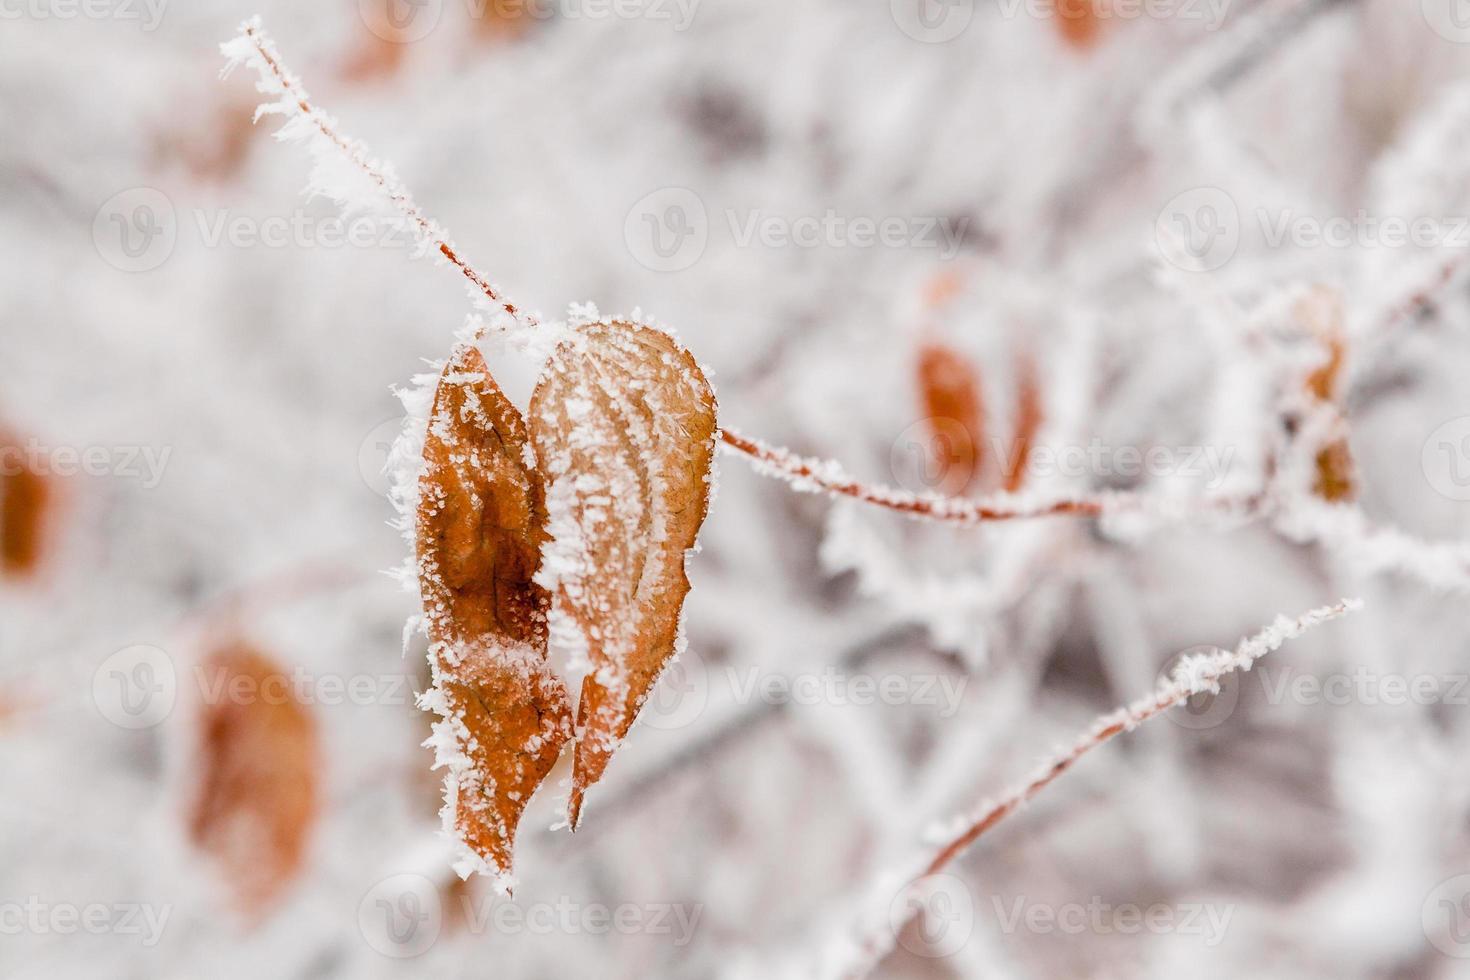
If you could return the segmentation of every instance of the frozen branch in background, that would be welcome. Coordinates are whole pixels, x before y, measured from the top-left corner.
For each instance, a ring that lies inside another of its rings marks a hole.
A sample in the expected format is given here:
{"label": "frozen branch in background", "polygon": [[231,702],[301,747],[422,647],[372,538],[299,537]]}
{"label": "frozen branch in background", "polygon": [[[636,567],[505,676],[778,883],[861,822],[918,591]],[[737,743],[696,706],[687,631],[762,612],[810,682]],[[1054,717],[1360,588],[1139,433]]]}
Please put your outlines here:
{"label": "frozen branch in background", "polygon": [[900,905],[913,911],[916,905],[901,901],[904,894],[916,894],[926,877],[941,872],[973,845],[979,838],[1024,805],[1095,748],[1201,693],[1218,693],[1221,679],[1236,671],[1248,671],[1261,658],[1314,627],[1361,609],[1361,600],[1345,599],[1336,604],[1312,610],[1294,619],[1284,616],[1256,634],[1241,641],[1235,649],[1186,657],[1152,694],[1101,718],[1069,748],[1046,760],[1030,779],[995,800],[989,800],[976,809],[951,821],[939,836],[944,843],[916,871],[904,876],[910,879],[896,902],[887,886],[875,888],[873,906],[862,910],[867,919],[860,930],[861,939],[839,974],[854,979],[864,977],[890,951],[904,922],[889,919],[889,908]]}
{"label": "frozen branch in background", "polygon": [[1165,134],[1190,107],[1204,100],[1219,98],[1248,76],[1321,15],[1348,4],[1355,0],[1264,0],[1248,11],[1231,19],[1228,28],[1193,48],[1159,80],[1142,107],[1139,118],[1146,130],[1156,134]]}
{"label": "frozen branch in background", "polygon": [[1391,308],[1376,329],[1381,333],[1386,333],[1408,324],[1434,307],[1437,298],[1465,276],[1467,268],[1470,264],[1470,252],[1459,250],[1428,277],[1423,286],[1413,291],[1399,303]]}
{"label": "frozen branch in background", "polygon": [[[1470,85],[1462,81],[1443,87],[1429,108],[1409,124],[1399,143],[1375,163],[1370,186],[1377,211],[1384,214],[1443,215],[1446,223],[1470,202],[1470,188],[1462,162],[1470,145]],[[1364,280],[1372,285],[1374,301],[1362,312],[1368,337],[1383,341],[1434,309],[1438,301],[1465,278],[1470,257],[1463,233],[1445,230],[1431,248],[1385,250],[1384,264],[1370,263],[1375,253],[1364,254]]]}
{"label": "frozen branch in background", "polygon": [[1283,616],[1253,636],[1242,640],[1233,651],[1219,651],[1186,657],[1154,693],[1098,720],[1071,748],[1047,761],[1032,779],[997,802],[989,803],[970,816],[958,820],[964,829],[952,837],[926,867],[924,874],[938,873],[971,846],[982,835],[1037,794],[1091,750],[1198,694],[1219,692],[1220,680],[1235,671],[1249,671],[1255,662],[1316,626],[1361,609],[1361,600],[1347,598],[1334,605],[1318,608],[1293,619]]}
{"label": "frozen branch in background", "polygon": [[1305,501],[1282,512],[1276,523],[1277,529],[1284,537],[1299,542],[1314,542],[1341,558],[1355,573],[1363,575],[1394,574],[1418,581],[1440,592],[1470,592],[1470,543],[1425,541],[1392,526],[1377,526],[1356,506],[1326,504],[1320,501]]}
{"label": "frozen branch in background", "polygon": [[1046,495],[1038,493],[1006,493],[972,499],[915,494],[893,488],[865,484],[850,476],[834,461],[799,456],[789,451],[725,429],[719,434],[727,450],[750,458],[758,473],[785,481],[796,491],[852,498],[868,504],[923,519],[962,524],[976,524],[1056,516],[1105,516],[1154,510],[1166,511],[1181,504],[1226,515],[1248,516],[1256,512],[1262,502],[1259,496],[1203,498],[1194,503],[1127,493],[1105,492],[1083,495]]}

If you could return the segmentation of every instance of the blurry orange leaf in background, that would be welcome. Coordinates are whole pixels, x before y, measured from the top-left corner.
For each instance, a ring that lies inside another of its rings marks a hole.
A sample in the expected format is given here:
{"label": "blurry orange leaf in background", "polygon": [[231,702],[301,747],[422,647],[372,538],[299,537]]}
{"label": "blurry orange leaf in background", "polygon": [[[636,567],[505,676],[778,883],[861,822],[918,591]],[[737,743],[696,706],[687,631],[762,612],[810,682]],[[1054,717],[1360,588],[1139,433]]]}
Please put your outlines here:
{"label": "blurry orange leaf in background", "polygon": [[[1315,335],[1327,354],[1326,359],[1306,376],[1305,385],[1309,402],[1327,406],[1336,406],[1340,398],[1340,382],[1346,360],[1347,345],[1341,296],[1334,290],[1319,286],[1297,304],[1297,313]],[[1313,493],[1329,502],[1344,502],[1353,500],[1356,495],[1355,463],[1346,437],[1332,441],[1318,450],[1315,460],[1315,478]]]}
{"label": "blurry orange leaf in background", "polygon": [[929,463],[944,467],[936,492],[949,496],[962,494],[978,479],[984,435],[984,408],[977,374],[969,360],[953,348],[937,342],[928,342],[920,348],[917,366],[918,384],[922,403],[921,408],[930,429],[932,458]]}
{"label": "blurry orange leaf in background", "polygon": [[158,142],[159,153],[166,158],[176,160],[195,178],[202,181],[227,181],[238,175],[248,160],[254,131],[253,118],[254,98],[231,98],[201,118],[187,119],[175,129],[160,136]]}
{"label": "blurry orange leaf in background", "polygon": [[533,6],[538,0],[483,0],[482,4],[471,4],[472,15],[477,22],[478,33],[483,37],[494,40],[519,38],[534,25],[536,19],[532,14]]}
{"label": "blurry orange leaf in background", "polygon": [[[411,44],[424,39],[408,32],[403,12],[395,10],[395,6],[409,4],[413,0],[375,0],[379,12],[371,14],[368,36],[355,53],[349,58],[342,71],[344,77],[353,81],[368,81],[392,75],[402,67]],[[516,40],[527,33],[537,22],[535,0],[474,0],[464,6],[470,20],[469,30],[475,37],[492,41]],[[408,13],[408,22],[417,15]]]}
{"label": "blurry orange leaf in background", "polygon": [[1018,367],[1016,417],[1013,442],[1007,455],[1003,486],[1009,492],[1017,492],[1024,484],[1031,451],[1044,419],[1039,379],[1035,362],[1029,356],[1021,357]]}
{"label": "blurry orange leaf in background", "polygon": [[1102,25],[1100,7],[1101,0],[1057,0],[1055,13],[1058,29],[1064,41],[1071,46],[1080,50],[1088,49],[1095,45],[1099,38]]}
{"label": "blurry orange leaf in background", "polygon": [[315,723],[293,689],[283,668],[250,646],[237,641],[210,656],[204,667],[206,702],[202,708],[198,768],[202,781],[187,819],[192,842],[217,862],[243,912],[253,921],[265,917],[269,906],[300,873],[319,807],[317,734]]}
{"label": "blurry orange leaf in background", "polygon": [[15,578],[29,577],[38,570],[44,556],[45,532],[53,502],[53,489],[50,478],[34,469],[27,461],[17,441],[0,437],[0,575]]}
{"label": "blurry orange leaf in background", "polygon": [[342,70],[343,76],[351,81],[365,81],[385,77],[397,71],[403,62],[407,47],[404,43],[371,35],[349,59]]}

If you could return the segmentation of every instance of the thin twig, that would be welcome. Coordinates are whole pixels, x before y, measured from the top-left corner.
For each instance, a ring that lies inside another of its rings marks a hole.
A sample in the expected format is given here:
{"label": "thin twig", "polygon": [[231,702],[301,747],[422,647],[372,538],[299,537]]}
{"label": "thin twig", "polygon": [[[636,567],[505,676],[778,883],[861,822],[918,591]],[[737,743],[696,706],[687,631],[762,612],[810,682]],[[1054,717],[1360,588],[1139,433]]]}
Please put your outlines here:
{"label": "thin twig", "polygon": [[1470,250],[1459,249],[1447,260],[1417,289],[1388,311],[1378,326],[1378,333],[1386,333],[1408,323],[1434,307],[1437,297],[1465,272],[1470,260]]}
{"label": "thin twig", "polygon": [[[1279,617],[1276,622],[1253,636],[1241,641],[1233,651],[1219,651],[1185,658],[1169,680],[1161,682],[1156,692],[1101,718],[1069,748],[1046,760],[1034,776],[1013,790],[958,819],[959,829],[951,834],[904,889],[904,894],[914,894],[928,876],[937,874],[968,850],[979,838],[1024,805],[1074,765],[1080,758],[1122,733],[1131,730],[1197,694],[1218,691],[1222,678],[1238,670],[1248,670],[1261,658],[1310,629],[1361,608],[1361,600],[1346,600],[1314,610],[1295,618]],[[854,980],[866,976],[891,947],[904,922],[884,923],[892,929],[870,932],[861,945],[857,961],[846,975]],[[915,903],[903,902],[900,906],[915,911]]]}
{"label": "thin twig", "polygon": [[[327,139],[385,194],[390,201],[417,229],[418,233],[485,296],[513,317],[523,316],[518,308],[483,275],[457,253],[442,225],[425,215],[402,184],[372,160],[365,144],[354,138],[344,136],[337,130],[335,120],[314,106],[297,76],[285,67],[272,41],[262,30],[257,18],[242,25],[241,34],[249,41],[265,69],[308,122]],[[524,318],[534,325],[535,318],[525,313]]]}
{"label": "thin twig", "polygon": [[723,428],[719,435],[727,450],[750,458],[761,474],[784,480],[800,491],[852,498],[871,505],[925,519],[964,524],[978,524],[1056,516],[1100,516],[1165,508],[1180,503],[1212,511],[1248,516],[1258,513],[1266,502],[1263,494],[1235,497],[1202,497],[1180,501],[1138,494],[1106,491],[1088,495],[998,494],[976,499],[913,494],[902,490],[866,484],[847,474],[836,462],[803,456]]}

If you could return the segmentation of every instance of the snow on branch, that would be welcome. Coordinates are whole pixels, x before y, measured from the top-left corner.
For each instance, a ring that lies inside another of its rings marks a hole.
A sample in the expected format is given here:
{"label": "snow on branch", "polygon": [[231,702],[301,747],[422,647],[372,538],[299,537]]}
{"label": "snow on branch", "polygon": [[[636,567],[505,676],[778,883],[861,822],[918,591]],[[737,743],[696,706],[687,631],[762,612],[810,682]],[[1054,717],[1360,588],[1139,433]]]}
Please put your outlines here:
{"label": "snow on branch", "polygon": [[996,802],[989,803],[959,821],[963,828],[933,857],[924,873],[935,874],[954,860],[990,828],[1016,810],[1093,749],[1190,698],[1203,693],[1218,693],[1221,680],[1233,672],[1250,670],[1256,661],[1317,626],[1361,609],[1361,599],[1346,599],[1308,612],[1294,619],[1283,615],[1256,634],[1241,641],[1233,651],[1218,651],[1185,657],[1170,676],[1153,693],[1099,719],[1072,747],[1046,761],[1031,779]]}
{"label": "snow on branch", "polygon": [[1315,542],[1341,558],[1356,572],[1363,575],[1394,574],[1414,580],[1443,593],[1470,591],[1470,543],[1426,541],[1394,527],[1374,525],[1357,506],[1325,504],[1319,501],[1305,501],[1283,511],[1276,523],[1277,530],[1288,539],[1301,542]]}
{"label": "snow on branch", "polygon": [[758,473],[784,481],[799,492],[848,497],[867,504],[929,520],[962,524],[975,524],[1055,516],[1106,516],[1153,511],[1163,513],[1180,507],[1201,509],[1225,515],[1247,516],[1256,512],[1262,502],[1259,496],[1201,498],[1193,502],[1129,493],[1105,492],[1083,495],[1049,495],[1038,493],[998,493],[975,499],[926,494],[920,495],[888,487],[865,484],[850,475],[837,462],[802,456],[724,428],[719,435],[727,451],[749,457]]}
{"label": "snow on branch", "polygon": [[[946,822],[935,834],[942,843],[937,850],[916,860],[908,872],[897,877],[883,876],[863,904],[857,944],[839,952],[836,975],[855,979],[866,976],[891,949],[907,920],[893,921],[889,911],[896,906],[915,911],[922,903],[904,901],[907,896],[917,896],[928,877],[943,871],[983,836],[1075,765],[1084,755],[1198,694],[1218,691],[1222,678],[1236,671],[1249,671],[1256,661],[1316,626],[1361,609],[1361,600],[1345,599],[1292,618],[1283,615],[1255,635],[1241,640],[1232,652],[1222,650],[1183,658],[1167,680],[1162,680],[1154,692],[1098,720],[1069,747],[1046,759],[1031,777],[1008,792]],[[894,899],[893,883],[906,881]]]}

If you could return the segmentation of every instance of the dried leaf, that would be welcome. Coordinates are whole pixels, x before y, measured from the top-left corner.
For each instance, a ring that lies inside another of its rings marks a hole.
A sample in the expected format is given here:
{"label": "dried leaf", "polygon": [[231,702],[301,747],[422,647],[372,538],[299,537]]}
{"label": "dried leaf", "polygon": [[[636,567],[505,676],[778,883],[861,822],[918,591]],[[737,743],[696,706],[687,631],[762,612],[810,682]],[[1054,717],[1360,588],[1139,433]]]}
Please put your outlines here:
{"label": "dried leaf", "polygon": [[260,917],[303,868],[310,833],[318,813],[318,746],[314,721],[296,697],[284,671],[270,659],[244,643],[235,643],[214,653],[207,661],[208,690],[217,694],[202,709],[200,746],[203,781],[188,818],[191,841],[220,864],[243,910],[254,919]]}
{"label": "dried leaf", "polygon": [[[1336,291],[1326,287],[1317,287],[1297,303],[1297,314],[1314,333],[1327,354],[1325,360],[1305,377],[1304,386],[1308,403],[1335,408],[1339,405],[1341,380],[1346,361],[1347,345],[1342,298]],[[1329,502],[1350,502],[1356,497],[1355,463],[1347,438],[1332,440],[1316,452],[1313,493]]]}
{"label": "dried leaf", "polygon": [[1007,492],[1018,492],[1024,485],[1031,452],[1044,419],[1041,390],[1035,361],[1029,356],[1022,356],[1018,367],[1017,396],[1015,426],[1012,446],[1007,457],[1003,485]]}
{"label": "dried leaf", "polygon": [[39,569],[43,556],[46,525],[53,500],[53,489],[49,478],[25,463],[25,455],[17,451],[18,445],[11,441],[0,441],[0,496],[0,575],[18,578],[29,577]]}
{"label": "dried leaf", "polygon": [[[370,27],[357,49],[349,58],[342,69],[343,76],[353,82],[368,82],[386,79],[403,69],[410,51],[421,38],[410,29],[414,22],[412,17],[405,21],[395,7],[403,0],[363,0],[362,15]],[[470,21],[467,29],[472,36],[491,42],[513,41],[521,38],[548,15],[537,8],[537,0],[479,0],[466,5],[465,11]]]}
{"label": "dried leaf", "polygon": [[946,496],[962,495],[977,481],[982,464],[981,451],[984,438],[984,410],[978,377],[969,359],[949,346],[931,341],[920,348],[916,370],[923,412],[930,430],[933,457],[929,462],[937,467],[940,475],[935,491]]}
{"label": "dried leaf", "polygon": [[[475,8],[473,13],[480,36],[489,40],[513,40],[522,36],[535,25],[538,15],[534,9],[540,0],[488,0]],[[538,16],[545,17],[544,12]]]}
{"label": "dried leaf", "polygon": [[585,791],[598,781],[660,675],[680,647],[680,615],[689,586],[684,563],[707,513],[716,427],[716,399],[695,359],[669,336],[650,327],[617,321],[589,324],[557,348],[531,399],[531,433],[550,484],[548,496],[553,541],[547,552],[546,583],[554,587],[553,618],[559,640],[565,636],[580,644],[585,673],[578,708],[578,733],[569,810],[572,828],[579,824]]}
{"label": "dried leaf", "polygon": [[426,438],[417,517],[417,554],[434,683],[424,702],[444,718],[434,727],[435,765],[447,767],[443,820],[468,848],[457,867],[494,874],[509,889],[515,831],[526,804],[548,774],[571,733],[571,706],[564,685],[551,671],[547,656],[548,592],[534,581],[540,565],[547,519],[542,478],[530,456],[524,420],[493,380],[479,351],[461,345],[446,365],[437,389]]}
{"label": "dried leaf", "polygon": [[1064,41],[1076,49],[1083,50],[1090,48],[1097,42],[1102,24],[1098,5],[1102,0],[1058,0],[1055,13],[1059,30]]}
{"label": "dried leaf", "polygon": [[1316,473],[1313,490],[1316,495],[1329,502],[1350,502],[1356,498],[1356,484],[1354,478],[1354,461],[1347,440],[1336,440],[1319,451],[1315,460]]}

